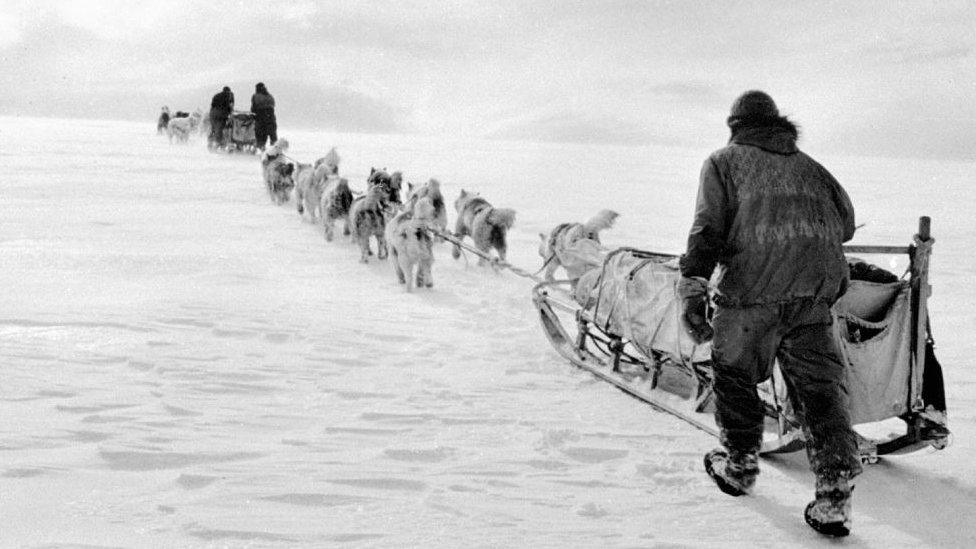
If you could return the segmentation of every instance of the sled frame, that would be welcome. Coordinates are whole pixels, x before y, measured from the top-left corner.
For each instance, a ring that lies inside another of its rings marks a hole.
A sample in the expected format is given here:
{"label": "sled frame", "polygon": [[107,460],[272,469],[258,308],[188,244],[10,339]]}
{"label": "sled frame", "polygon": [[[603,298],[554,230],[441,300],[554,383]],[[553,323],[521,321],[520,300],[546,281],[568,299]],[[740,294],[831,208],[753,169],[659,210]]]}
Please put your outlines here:
{"label": "sled frame", "polygon": [[[710,364],[685,364],[661,352],[648,357],[625,339],[600,327],[591,314],[571,298],[569,281],[540,282],[533,288],[533,298],[544,333],[558,354],[571,363],[662,412],[672,415],[717,438],[719,434],[714,423],[694,416],[706,413],[711,395],[710,379],[702,372],[710,370]],[[920,217],[918,231],[911,246],[844,246],[845,254],[907,255],[909,260],[909,285],[912,328],[910,338],[910,389],[905,432],[882,440],[872,439],[859,435],[859,451],[863,462],[874,463],[880,455],[902,454],[929,447],[940,449],[945,446],[923,438],[911,416],[924,408],[920,390],[925,364],[928,313],[927,300],[932,291],[927,279],[929,259],[934,241],[930,234],[930,217]],[[787,413],[786,391],[777,369],[762,395],[766,410],[766,431],[760,453],[769,454],[791,452],[803,449],[805,445],[802,427]],[[665,368],[684,373],[691,378],[692,390],[681,394],[669,393],[660,387],[659,378]]]}

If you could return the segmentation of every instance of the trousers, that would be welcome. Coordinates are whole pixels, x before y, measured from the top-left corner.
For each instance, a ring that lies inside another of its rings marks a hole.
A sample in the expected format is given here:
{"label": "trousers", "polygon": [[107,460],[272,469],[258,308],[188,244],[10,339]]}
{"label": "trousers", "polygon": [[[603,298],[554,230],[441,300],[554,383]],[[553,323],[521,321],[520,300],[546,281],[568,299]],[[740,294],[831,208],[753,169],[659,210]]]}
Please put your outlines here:
{"label": "trousers", "polygon": [[715,418],[720,429],[720,442],[731,451],[757,452],[761,444],[765,411],[756,386],[772,375],[774,362],[778,360],[796,416],[803,426],[811,469],[820,478],[833,480],[840,474],[851,478],[861,472],[856,437],[851,427],[847,403],[848,396],[844,383],[844,366],[831,329],[833,319],[828,304],[810,299],[798,299],[790,302],[735,308],[718,306],[713,317],[714,336],[712,350],[716,404]]}

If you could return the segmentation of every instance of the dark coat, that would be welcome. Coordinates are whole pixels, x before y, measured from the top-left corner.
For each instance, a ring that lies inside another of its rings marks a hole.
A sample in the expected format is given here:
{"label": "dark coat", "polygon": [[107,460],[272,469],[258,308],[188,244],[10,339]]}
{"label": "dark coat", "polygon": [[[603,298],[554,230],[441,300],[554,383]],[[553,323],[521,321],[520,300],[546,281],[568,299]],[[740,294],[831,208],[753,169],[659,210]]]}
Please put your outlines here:
{"label": "dark coat", "polygon": [[841,244],[852,238],[855,228],[853,207],[846,192],[825,168],[796,148],[796,128],[784,120],[778,124],[737,129],[728,146],[713,153],[705,162],[701,172],[694,223],[689,234],[687,252],[680,260],[682,276],[709,278],[717,264],[719,268],[716,302],[722,306],[739,307],[760,304],[781,303],[801,298],[808,298],[832,304],[847,286],[848,270]]}
{"label": "dark coat", "polygon": [[234,94],[229,91],[222,91],[212,97],[211,108],[213,110],[229,113],[233,110],[234,102]]}
{"label": "dark coat", "polygon": [[273,112],[275,107],[275,101],[273,97],[270,93],[261,93],[259,92],[252,95],[251,102],[251,112],[255,113],[264,112]]}

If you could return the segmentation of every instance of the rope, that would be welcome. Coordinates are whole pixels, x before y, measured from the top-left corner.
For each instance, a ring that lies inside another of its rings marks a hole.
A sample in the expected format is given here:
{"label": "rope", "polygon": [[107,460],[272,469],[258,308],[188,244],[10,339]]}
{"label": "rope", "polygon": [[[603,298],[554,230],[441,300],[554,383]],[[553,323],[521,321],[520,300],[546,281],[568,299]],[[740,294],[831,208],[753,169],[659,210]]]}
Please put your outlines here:
{"label": "rope", "polygon": [[427,231],[446,240],[451,242],[455,245],[476,255],[491,263],[492,266],[497,269],[506,269],[518,276],[530,279],[539,284],[545,281],[536,275],[543,269],[541,269],[534,274],[518,267],[508,262],[495,257],[491,257],[487,253],[467,245],[460,240],[456,235],[445,230],[443,231],[433,227],[427,227]]}

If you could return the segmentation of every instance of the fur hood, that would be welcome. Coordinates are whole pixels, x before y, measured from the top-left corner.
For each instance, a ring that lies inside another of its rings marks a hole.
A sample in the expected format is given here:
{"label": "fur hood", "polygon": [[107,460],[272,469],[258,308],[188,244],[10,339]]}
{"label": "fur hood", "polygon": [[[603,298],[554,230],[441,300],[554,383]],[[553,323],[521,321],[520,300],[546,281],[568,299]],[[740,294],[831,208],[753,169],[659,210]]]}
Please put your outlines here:
{"label": "fur hood", "polygon": [[798,150],[796,144],[799,134],[799,129],[796,124],[785,117],[758,117],[754,118],[730,119],[729,124],[731,131],[730,144],[736,144],[754,146],[772,153],[783,154],[795,154]]}

